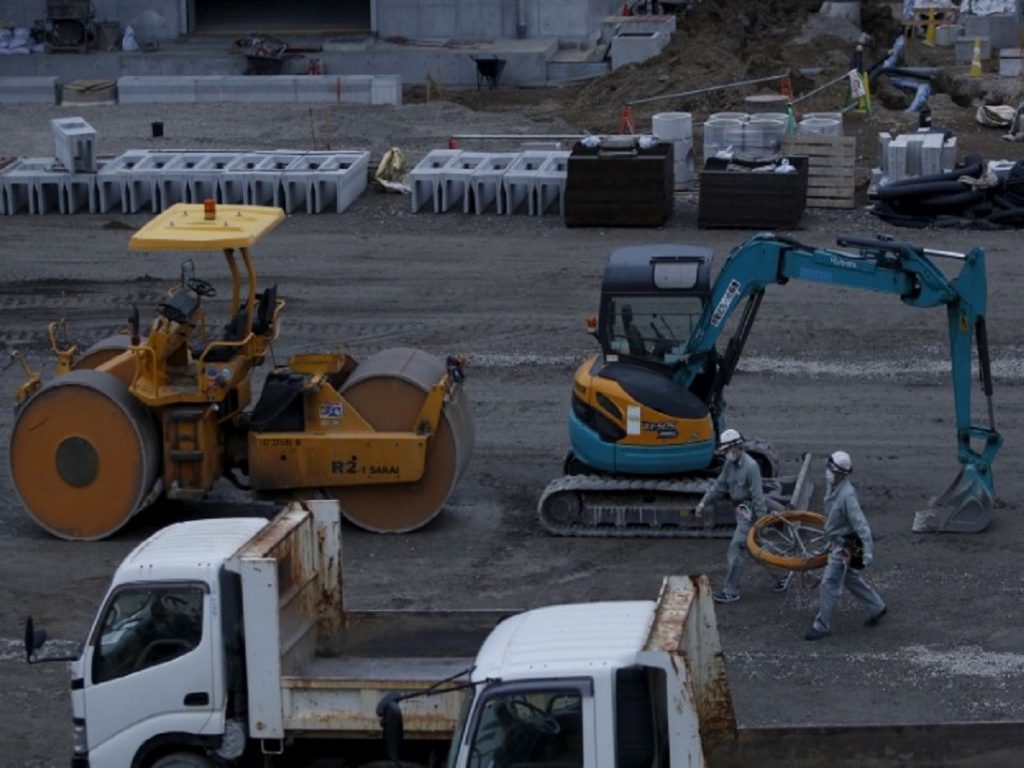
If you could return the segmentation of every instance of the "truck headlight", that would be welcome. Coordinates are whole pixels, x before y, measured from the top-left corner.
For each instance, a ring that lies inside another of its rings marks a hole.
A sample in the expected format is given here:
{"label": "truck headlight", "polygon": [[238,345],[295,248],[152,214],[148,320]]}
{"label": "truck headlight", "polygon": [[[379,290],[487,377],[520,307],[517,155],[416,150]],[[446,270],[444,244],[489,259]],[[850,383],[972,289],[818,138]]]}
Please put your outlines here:
{"label": "truck headlight", "polygon": [[73,737],[72,741],[73,753],[76,755],[85,755],[88,751],[86,725],[84,720],[75,718],[73,722]]}

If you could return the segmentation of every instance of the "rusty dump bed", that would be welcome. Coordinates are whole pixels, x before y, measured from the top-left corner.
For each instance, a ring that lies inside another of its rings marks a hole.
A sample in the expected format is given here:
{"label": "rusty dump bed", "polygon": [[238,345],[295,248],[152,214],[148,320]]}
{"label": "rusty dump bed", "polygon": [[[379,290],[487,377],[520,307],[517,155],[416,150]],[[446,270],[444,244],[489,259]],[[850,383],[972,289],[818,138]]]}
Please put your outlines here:
{"label": "rusty dump bed", "polygon": [[[409,611],[346,611],[343,600],[339,509],[334,499],[292,504],[250,539],[233,557],[227,567],[240,575],[244,607],[249,705],[249,729],[254,738],[282,738],[301,734],[343,738],[380,738],[376,704],[387,692],[420,690],[469,669],[482,642],[500,620],[514,611],[415,612]],[[409,739],[449,739],[465,694],[457,691],[403,701],[405,733]]]}

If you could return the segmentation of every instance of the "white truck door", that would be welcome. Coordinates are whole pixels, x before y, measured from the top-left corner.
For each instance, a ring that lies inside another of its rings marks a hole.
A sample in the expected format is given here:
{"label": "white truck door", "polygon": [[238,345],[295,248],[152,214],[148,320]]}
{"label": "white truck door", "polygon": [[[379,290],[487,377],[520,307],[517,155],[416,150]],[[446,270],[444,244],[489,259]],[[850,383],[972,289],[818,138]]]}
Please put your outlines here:
{"label": "white truck door", "polygon": [[200,734],[212,715],[214,697],[213,646],[218,636],[211,615],[209,589],[202,583],[129,584],[111,594],[86,649],[84,700],[90,767],[129,765],[138,748],[155,735],[171,733]]}

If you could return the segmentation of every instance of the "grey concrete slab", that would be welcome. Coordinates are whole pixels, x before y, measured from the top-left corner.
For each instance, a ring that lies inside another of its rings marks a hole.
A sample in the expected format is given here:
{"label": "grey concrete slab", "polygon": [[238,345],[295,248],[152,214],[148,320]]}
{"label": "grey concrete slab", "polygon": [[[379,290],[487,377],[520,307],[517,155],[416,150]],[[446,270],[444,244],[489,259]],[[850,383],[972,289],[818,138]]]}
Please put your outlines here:
{"label": "grey concrete slab", "polygon": [[25,76],[0,76],[0,104],[35,104],[54,105],[59,103],[59,78],[51,75]]}
{"label": "grey concrete slab", "polygon": [[489,157],[488,153],[476,152],[462,152],[453,163],[446,166],[441,173],[440,186],[440,212],[447,211],[456,206],[465,211],[468,207],[467,195],[470,195],[470,182],[475,172]]}
{"label": "grey concrete slab", "polygon": [[505,199],[503,212],[508,215],[514,214],[525,204],[527,215],[536,215],[536,202],[534,196],[534,190],[538,172],[544,164],[551,156],[552,152],[528,151],[521,154],[509,167],[503,176],[502,187]]}
{"label": "grey concrete slab", "polygon": [[80,172],[93,173],[97,172],[97,135],[95,129],[81,117],[67,117],[65,118],[55,118],[50,121],[55,143],[55,154],[66,169],[72,173]]}
{"label": "grey concrete slab", "polygon": [[542,215],[552,207],[559,216],[564,215],[564,200],[568,161],[570,152],[566,151],[554,152],[545,160],[536,173],[533,190],[533,215]]}
{"label": "grey concrete slab", "polygon": [[197,100],[196,89],[196,78],[192,76],[138,76],[120,76],[117,81],[118,101],[122,104],[175,103],[193,103]]}
{"label": "grey concrete slab", "polygon": [[158,212],[166,207],[161,198],[162,191],[160,182],[163,171],[180,153],[176,152],[149,152],[135,164],[131,170],[123,172],[126,178],[126,187],[127,211],[133,213],[145,211]]}
{"label": "grey concrete slab", "polygon": [[96,184],[97,174],[77,173],[65,177],[61,184],[61,192],[63,203],[63,212],[67,214],[86,213],[97,213],[97,204]]}
{"label": "grey concrete slab", "polygon": [[5,207],[7,215],[22,214],[20,213],[35,214],[39,211],[37,188],[39,176],[51,173],[56,163],[55,158],[19,158],[5,168],[0,177],[0,182],[3,186],[6,197]]}
{"label": "grey concrete slab", "polygon": [[134,150],[124,153],[106,163],[98,172],[96,176],[96,194],[97,212],[104,213],[116,209],[124,213],[129,213],[128,174],[143,158],[149,154],[149,150]]}

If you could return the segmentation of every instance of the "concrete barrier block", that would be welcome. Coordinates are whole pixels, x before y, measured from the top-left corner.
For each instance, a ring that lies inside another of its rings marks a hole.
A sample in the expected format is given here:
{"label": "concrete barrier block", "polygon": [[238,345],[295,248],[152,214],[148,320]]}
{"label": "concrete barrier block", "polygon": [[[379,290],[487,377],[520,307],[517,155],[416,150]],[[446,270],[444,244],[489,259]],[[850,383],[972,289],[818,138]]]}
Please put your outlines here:
{"label": "concrete barrier block", "polygon": [[68,214],[82,213],[97,213],[96,179],[98,174],[80,174],[67,175],[63,180],[61,193],[64,203],[64,212]]}
{"label": "concrete barrier block", "polygon": [[346,210],[366,189],[368,174],[370,153],[366,151],[339,152],[336,158],[336,168],[321,168],[314,173],[314,189],[315,207],[317,211],[326,210],[333,203],[335,212],[340,213]]}
{"label": "concrete barrier block", "polygon": [[128,213],[128,197],[127,188],[128,174],[142,158],[150,153],[146,150],[131,150],[105,163],[99,170],[95,178],[97,213],[105,213],[116,208],[123,213]]}
{"label": "concrete barrier block", "polygon": [[507,169],[520,157],[521,153],[490,153],[474,172],[470,184],[470,189],[464,200],[464,212],[468,213],[472,211],[478,215],[484,213],[493,203],[498,214],[504,213],[504,196],[502,190],[503,177]]}
{"label": "concrete barrier block", "polygon": [[196,103],[196,78],[191,76],[123,76],[117,80],[118,100],[120,104],[176,103]]}
{"label": "concrete barrier block", "polygon": [[226,204],[249,204],[249,174],[255,171],[260,162],[266,159],[266,153],[242,153],[228,163],[218,181],[219,201]]}
{"label": "concrete barrier block", "polygon": [[213,199],[219,202],[226,202],[220,198],[221,188],[220,180],[224,177],[227,167],[242,154],[235,152],[218,152],[207,154],[191,168],[187,182],[189,199],[195,202],[201,202],[207,199]]}
{"label": "concrete barrier block", "polygon": [[391,105],[400,106],[402,102],[402,80],[400,75],[375,75],[372,80],[371,103],[375,105]]}
{"label": "concrete barrier block", "polygon": [[190,182],[194,170],[200,163],[208,158],[207,153],[187,152],[175,156],[161,168],[156,180],[160,205],[162,209],[179,202],[198,202],[190,197]]}
{"label": "concrete barrier block", "polygon": [[63,171],[57,172],[42,170],[35,175],[33,189],[36,198],[35,213],[39,215],[50,213],[58,213],[63,214],[67,212],[66,203],[64,195],[64,182],[70,175]]}
{"label": "concrete barrier block", "polygon": [[39,210],[39,201],[37,193],[37,182],[40,175],[52,172],[55,162],[55,158],[19,158],[5,168],[0,175],[0,184],[3,188],[5,199],[4,207],[7,215],[22,214],[36,214]]}
{"label": "concrete barrier block", "polygon": [[17,77],[0,77],[0,104],[32,104],[55,105],[59,103],[59,79],[54,76],[21,76]]}
{"label": "concrete barrier block", "polygon": [[558,151],[552,153],[543,163],[536,173],[533,190],[533,205],[534,215],[542,215],[554,205],[558,215],[564,215],[564,199],[569,151]]}
{"label": "concrete barrier block", "polygon": [[476,171],[488,157],[488,153],[470,152],[463,152],[453,162],[445,167],[441,174],[440,187],[440,211],[445,212],[457,204],[464,211],[468,210],[468,202],[466,197],[471,194],[470,189],[471,179]]}
{"label": "concrete barrier block", "polygon": [[536,215],[536,201],[533,193],[538,172],[551,155],[551,152],[529,151],[521,154],[509,167],[503,177],[504,213],[510,215],[514,213],[525,203],[528,215]]}
{"label": "concrete barrier block", "polygon": [[412,212],[417,212],[428,202],[432,202],[435,213],[440,211],[441,182],[445,170],[457,161],[458,156],[462,154],[461,150],[448,150],[440,149],[429,152],[415,167],[409,174],[409,182],[412,190],[411,197]]}
{"label": "concrete barrier block", "polygon": [[253,170],[245,173],[248,183],[248,203],[258,205],[267,205],[283,207],[282,174],[301,159],[302,153],[295,153],[275,152],[264,155]]}
{"label": "concrete barrier block", "polygon": [[50,121],[55,143],[55,155],[69,172],[95,173],[97,169],[96,146],[96,132],[89,123],[80,117],[69,117],[65,118],[55,118]]}
{"label": "concrete barrier block", "polygon": [[150,152],[138,161],[130,171],[126,172],[126,186],[127,212],[136,213],[144,211],[159,212],[166,206],[161,197],[162,189],[161,180],[164,170],[180,153],[174,152]]}
{"label": "concrete barrier block", "polygon": [[197,77],[197,100],[215,102],[260,102],[291,103],[296,101],[297,77],[292,75],[254,76],[231,76]]}

